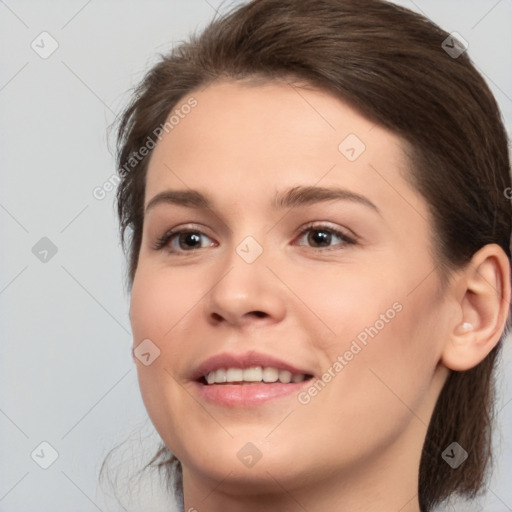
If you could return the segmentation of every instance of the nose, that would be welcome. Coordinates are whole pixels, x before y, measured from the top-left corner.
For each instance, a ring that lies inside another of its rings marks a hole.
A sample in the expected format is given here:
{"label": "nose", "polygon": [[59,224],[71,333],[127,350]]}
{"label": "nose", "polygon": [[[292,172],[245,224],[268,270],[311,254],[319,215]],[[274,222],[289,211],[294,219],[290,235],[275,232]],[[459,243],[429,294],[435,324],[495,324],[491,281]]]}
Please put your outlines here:
{"label": "nose", "polygon": [[286,312],[285,289],[283,285],[267,267],[265,258],[263,254],[254,262],[249,263],[233,251],[221,278],[215,283],[205,298],[205,311],[208,321],[213,325],[226,324],[238,327],[254,324],[267,325],[279,322],[284,318]]}

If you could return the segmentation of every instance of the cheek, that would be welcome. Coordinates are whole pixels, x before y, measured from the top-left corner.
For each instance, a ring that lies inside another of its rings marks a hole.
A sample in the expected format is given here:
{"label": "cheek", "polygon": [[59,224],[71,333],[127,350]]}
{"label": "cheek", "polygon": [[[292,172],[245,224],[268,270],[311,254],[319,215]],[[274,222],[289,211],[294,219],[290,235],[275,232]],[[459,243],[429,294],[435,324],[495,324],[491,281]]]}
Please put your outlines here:
{"label": "cheek", "polygon": [[[350,411],[362,419],[377,411],[388,417],[394,410],[395,418],[410,416],[409,406],[412,410],[420,409],[440,356],[442,336],[441,328],[436,320],[443,310],[436,293],[434,279],[427,281],[411,293],[421,279],[413,274],[400,273],[398,266],[386,266],[386,271],[381,268],[369,270],[359,274],[341,269],[328,275],[317,274],[318,279],[297,280],[296,294],[302,297],[316,317],[309,315],[309,320],[303,322],[302,327],[312,332],[311,340],[315,345],[316,352],[322,354],[321,367],[330,383],[317,394],[324,398],[313,398],[319,407],[324,403],[331,403],[334,416],[339,416],[339,422],[346,422],[345,411]],[[346,407],[338,408],[341,399]],[[311,331],[316,324],[316,333]]]}
{"label": "cheek", "polygon": [[[186,433],[180,433],[180,418],[186,418],[194,404],[190,403],[189,397],[175,379],[175,362],[181,360],[183,347],[176,335],[179,331],[179,321],[183,314],[183,302],[178,295],[165,290],[161,279],[152,280],[149,276],[135,283],[132,289],[131,314],[131,322],[133,334],[133,344],[135,349],[143,340],[150,339],[158,348],[159,356],[147,366],[135,359],[140,392],[144,405],[152,423],[162,439],[173,452],[181,458],[181,443],[176,440],[188,438]],[[171,327],[178,324],[175,331]]]}
{"label": "cheek", "polygon": [[[324,386],[319,386],[317,391],[312,385],[301,397],[301,407],[295,412],[301,426],[307,426],[306,432],[316,432],[324,439],[329,439],[325,446],[315,443],[315,450],[324,450],[318,457],[328,459],[339,457],[340,452],[348,460],[355,462],[366,457],[373,457],[376,451],[383,450],[398,439],[409,425],[420,437],[426,433],[430,412],[427,402],[431,374],[435,365],[433,358],[429,360],[422,345],[424,340],[414,336],[418,333],[413,321],[413,312],[404,305],[403,309],[378,332],[369,329],[374,323],[373,316],[368,317],[367,327],[365,343],[352,336],[340,336],[337,344],[326,348],[329,364],[325,366],[324,376],[331,380]],[[281,441],[285,444],[287,431],[283,428]],[[304,438],[304,444],[308,445],[308,440]]]}
{"label": "cheek", "polygon": [[[345,317],[347,321],[346,336],[341,336],[339,345],[330,349],[331,360],[335,360],[336,355],[342,355],[345,362],[337,384],[339,395],[351,403],[346,409],[362,420],[359,424],[372,431],[372,417],[378,416],[381,431],[391,430],[412,420],[418,420],[418,426],[427,425],[430,419],[430,412],[425,401],[429,399],[429,389],[440,355],[438,341],[442,335],[433,325],[438,307],[429,293],[419,294],[415,297],[404,294],[390,295],[385,297],[375,297],[364,305],[365,314],[358,316],[358,321],[364,319],[362,324],[356,325],[350,322],[350,315]],[[340,420],[345,419],[342,410]],[[352,317],[356,318],[356,310]]]}
{"label": "cheek", "polygon": [[204,292],[191,277],[189,273],[174,271],[171,277],[169,270],[158,269],[156,265],[143,262],[137,270],[132,288],[130,308],[130,318],[135,344],[146,338],[161,340],[171,335],[172,332],[199,301]]}
{"label": "cheek", "polygon": [[158,356],[147,366],[135,358],[141,394],[149,415],[156,427],[162,421],[161,417],[165,410],[164,403],[172,402],[176,387],[173,379],[175,362],[180,360],[180,344],[176,342],[176,334],[180,332],[181,324],[200,297],[200,291],[179,279],[179,275],[171,280],[165,273],[146,262],[142,262],[138,267],[132,287],[130,306],[130,319],[133,336],[133,346],[135,350],[145,340],[150,340]]}
{"label": "cheek", "polygon": [[[323,351],[344,351],[349,349],[351,341],[359,335],[362,339],[366,336],[365,331],[376,323],[379,330],[397,315],[393,306],[400,298],[389,272],[385,272],[380,268],[369,269],[355,262],[347,261],[337,265],[330,263],[324,267],[319,266],[313,271],[299,275],[283,267],[280,276],[284,282],[289,283],[298,300],[287,301],[290,306],[290,314],[297,317],[302,324],[312,335],[307,338]],[[386,324],[382,324],[381,316],[386,314]]]}

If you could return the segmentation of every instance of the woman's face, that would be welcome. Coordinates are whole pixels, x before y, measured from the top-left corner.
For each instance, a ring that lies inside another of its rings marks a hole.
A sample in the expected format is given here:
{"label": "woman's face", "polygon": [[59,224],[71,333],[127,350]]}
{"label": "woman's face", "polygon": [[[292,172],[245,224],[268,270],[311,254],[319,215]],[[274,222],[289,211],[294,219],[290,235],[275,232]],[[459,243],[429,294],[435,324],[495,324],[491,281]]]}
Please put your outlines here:
{"label": "woman's face", "polygon": [[[439,290],[439,280],[431,249],[433,234],[426,202],[403,178],[409,171],[400,138],[365,119],[331,94],[274,83],[257,86],[225,81],[197,91],[175,108],[180,113],[155,148],[148,168],[142,243],[132,291],[130,314],[141,394],[153,423],[170,450],[183,462],[185,479],[244,484],[243,492],[281,485],[288,490],[334,479],[352,486],[364,474],[366,480],[387,471],[403,483],[417,484],[417,465],[432,410],[448,371],[439,362],[453,306]],[[170,230],[186,232],[164,240]]]}

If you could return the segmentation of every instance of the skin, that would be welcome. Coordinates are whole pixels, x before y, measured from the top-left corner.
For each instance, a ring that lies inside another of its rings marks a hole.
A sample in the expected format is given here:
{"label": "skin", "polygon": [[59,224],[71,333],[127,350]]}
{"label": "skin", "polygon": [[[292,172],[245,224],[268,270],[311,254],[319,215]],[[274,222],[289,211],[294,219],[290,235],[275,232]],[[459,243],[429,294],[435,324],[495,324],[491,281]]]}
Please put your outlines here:
{"label": "skin", "polygon": [[[406,181],[408,170],[402,139],[367,120],[330,93],[273,82],[259,85],[221,80],[193,93],[198,105],[158,142],[149,163],[144,204],[166,189],[195,189],[209,196],[213,207],[201,209],[161,203],[146,212],[139,261],[133,284],[130,311],[135,346],[148,337],[160,349],[160,356],[146,367],[135,357],[142,396],[151,420],[167,446],[183,462],[185,510],[207,511],[384,511],[419,512],[417,483],[421,450],[435,402],[451,369],[468,369],[479,363],[498,341],[505,323],[505,302],[510,296],[507,258],[499,247],[490,244],[477,253],[469,266],[442,282],[431,248],[435,239],[426,202]],[[350,347],[353,340],[397,303],[402,309],[305,405],[294,394],[251,408],[228,408],[201,399],[189,377],[190,371],[207,358],[222,352],[243,353],[253,349],[280,358],[320,378]],[[275,194],[294,186],[341,187],[371,200],[379,211],[353,200],[336,200],[274,211],[270,204]],[[159,237],[173,227],[203,233],[197,250],[174,238],[174,253],[153,247]],[[312,221],[323,234],[322,226],[337,229],[357,239],[352,245],[333,235],[327,248],[318,245],[317,231],[298,234]],[[356,134],[367,148],[355,161],[349,161],[337,148],[348,134]],[[252,236],[264,250],[253,263],[247,263],[235,250],[247,236]],[[248,469],[236,455],[250,441],[263,457]],[[465,321],[473,324],[470,330],[461,327]]]}

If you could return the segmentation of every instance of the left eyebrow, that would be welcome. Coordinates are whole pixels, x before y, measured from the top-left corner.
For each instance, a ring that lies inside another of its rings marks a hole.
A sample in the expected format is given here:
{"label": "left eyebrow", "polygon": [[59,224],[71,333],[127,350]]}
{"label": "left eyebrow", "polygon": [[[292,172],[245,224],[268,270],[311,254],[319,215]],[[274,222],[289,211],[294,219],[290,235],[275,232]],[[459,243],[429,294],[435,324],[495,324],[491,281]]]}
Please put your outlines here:
{"label": "left eyebrow", "polygon": [[378,207],[370,200],[364,196],[343,188],[333,188],[309,186],[297,186],[276,195],[272,202],[272,207],[275,209],[293,208],[305,205],[336,200],[342,200],[356,202],[368,207],[380,213]]}
{"label": "left eyebrow", "polygon": [[[342,188],[334,188],[310,186],[297,186],[283,192],[276,194],[271,203],[272,208],[278,210],[289,208],[295,208],[316,203],[336,200],[340,200],[356,202],[372,209],[380,214],[378,207],[370,200],[364,196]],[[150,200],[145,208],[146,213],[151,209],[160,204],[173,204],[190,208],[205,209],[213,209],[213,201],[205,195],[197,190],[188,189],[186,190],[167,190],[159,193]]]}

